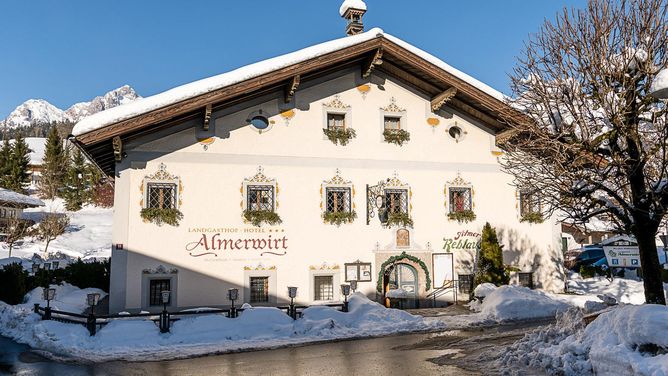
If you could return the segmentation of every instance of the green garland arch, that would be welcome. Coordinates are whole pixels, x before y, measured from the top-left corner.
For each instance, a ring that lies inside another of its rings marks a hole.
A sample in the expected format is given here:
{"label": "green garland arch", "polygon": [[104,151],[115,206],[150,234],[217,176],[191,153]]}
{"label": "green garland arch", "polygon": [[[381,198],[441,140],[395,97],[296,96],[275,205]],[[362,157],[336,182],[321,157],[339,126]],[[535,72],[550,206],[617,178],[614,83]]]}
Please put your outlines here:
{"label": "green garland arch", "polygon": [[385,261],[381,266],[378,278],[377,285],[377,291],[382,293],[382,289],[383,275],[385,270],[388,265],[400,260],[406,259],[416,263],[422,268],[425,273],[426,277],[426,291],[430,290],[431,286],[431,282],[430,275],[429,271],[425,263],[420,259],[414,256],[407,254],[404,250],[400,255],[392,256]]}

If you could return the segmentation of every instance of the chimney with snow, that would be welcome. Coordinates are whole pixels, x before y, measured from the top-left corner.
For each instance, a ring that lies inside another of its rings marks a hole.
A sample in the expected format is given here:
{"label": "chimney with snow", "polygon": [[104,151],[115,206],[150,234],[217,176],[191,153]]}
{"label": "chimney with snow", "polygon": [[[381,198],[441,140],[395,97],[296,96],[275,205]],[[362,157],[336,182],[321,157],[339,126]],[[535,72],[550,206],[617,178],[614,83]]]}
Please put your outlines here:
{"label": "chimney with snow", "polygon": [[339,12],[341,16],[348,21],[346,29],[346,34],[350,36],[362,33],[364,30],[362,19],[363,15],[365,14],[367,9],[366,5],[363,0],[344,0],[340,8]]}

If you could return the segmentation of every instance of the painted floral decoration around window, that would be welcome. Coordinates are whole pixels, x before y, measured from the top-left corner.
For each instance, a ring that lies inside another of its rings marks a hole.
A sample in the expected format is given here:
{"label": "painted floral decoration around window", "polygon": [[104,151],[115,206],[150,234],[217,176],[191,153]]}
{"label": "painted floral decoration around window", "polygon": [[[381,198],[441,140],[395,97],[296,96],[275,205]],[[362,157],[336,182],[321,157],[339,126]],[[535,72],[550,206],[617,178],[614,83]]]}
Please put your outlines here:
{"label": "painted floral decoration around window", "polygon": [[448,182],[444,190],[446,197],[446,201],[445,205],[448,210],[447,217],[451,220],[455,220],[461,223],[470,222],[476,219],[476,216],[473,210],[473,189],[470,183],[463,180],[459,173],[455,179],[455,180]]}
{"label": "painted floral decoration around window", "polygon": [[264,174],[263,168],[259,165],[256,175],[250,178],[244,180],[241,191],[243,196],[242,205],[243,210],[242,215],[244,221],[258,227],[262,226],[262,224],[275,225],[282,223],[280,216],[275,212],[278,205],[276,198],[278,191],[278,185],[275,179],[269,179]]}
{"label": "painted floral decoration around window", "polygon": [[396,172],[391,179],[388,179],[384,188],[383,209],[385,211],[386,215],[385,221],[382,221],[385,227],[413,227],[413,221],[410,215],[410,210],[411,206],[410,201],[412,193],[409,185],[399,180]]}
{"label": "painted floral decoration around window", "polygon": [[540,196],[537,192],[529,190],[520,190],[519,196],[520,222],[526,222],[534,224],[544,223],[544,218],[542,213],[542,209],[541,205]]}
{"label": "painted floral decoration around window", "polygon": [[393,96],[389,105],[381,108],[383,135],[385,142],[394,144],[401,146],[406,142],[410,140],[410,134],[406,129],[406,121],[405,117],[406,113],[405,109],[400,107],[396,104],[396,100]]}
{"label": "painted floral decoration around window", "polygon": [[356,137],[356,132],[351,126],[351,107],[341,101],[340,96],[336,95],[331,101],[323,104],[325,123],[323,129],[324,134],[333,144],[345,146],[354,138]]}
{"label": "painted floral decoration around window", "polygon": [[337,168],[335,176],[331,179],[322,183],[321,190],[322,199],[321,206],[323,210],[322,216],[324,222],[338,226],[348,223],[352,223],[357,217],[353,200],[354,198],[354,188],[352,183],[342,178],[339,170]]}
{"label": "painted floral decoration around window", "polygon": [[167,224],[173,226],[178,226],[183,215],[179,209],[181,206],[181,194],[183,190],[180,178],[171,174],[166,171],[166,165],[161,163],[157,172],[151,175],[147,175],[143,180],[140,188],[142,195],[140,216],[146,222],[150,222],[159,225]]}

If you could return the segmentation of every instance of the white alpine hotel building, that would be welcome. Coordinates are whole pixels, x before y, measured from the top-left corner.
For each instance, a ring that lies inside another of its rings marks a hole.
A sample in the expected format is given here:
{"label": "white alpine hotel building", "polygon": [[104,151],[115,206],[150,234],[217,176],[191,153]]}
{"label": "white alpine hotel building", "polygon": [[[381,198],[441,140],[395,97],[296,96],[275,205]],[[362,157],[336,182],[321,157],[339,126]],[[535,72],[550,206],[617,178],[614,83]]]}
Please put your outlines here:
{"label": "white alpine hotel building", "polygon": [[562,289],[560,228],[550,217],[537,224],[522,220],[537,217],[534,196],[518,191],[498,165],[504,151],[497,146],[496,137],[506,129],[499,113],[509,110],[502,94],[427,53],[377,28],[364,32],[361,19],[366,7],[362,1],[345,1],[340,14],[348,20],[347,36],[182,86],[86,118],[75,126],[72,139],[103,171],[116,178],[110,301],[110,311],[161,309],[160,290],[172,290],[170,307],[227,306],[226,289],[239,287],[240,301],[256,305],[283,304],[288,301],[287,286],[298,286],[297,302],[309,304],[342,300],[339,285],[356,279],[358,290],[383,303],[390,289],[404,307],[430,306],[431,294],[436,291],[441,299],[452,299],[451,290],[439,290],[458,279],[460,292],[466,293],[483,224],[491,222],[503,243],[505,264],[515,267],[514,281],[550,290]]}

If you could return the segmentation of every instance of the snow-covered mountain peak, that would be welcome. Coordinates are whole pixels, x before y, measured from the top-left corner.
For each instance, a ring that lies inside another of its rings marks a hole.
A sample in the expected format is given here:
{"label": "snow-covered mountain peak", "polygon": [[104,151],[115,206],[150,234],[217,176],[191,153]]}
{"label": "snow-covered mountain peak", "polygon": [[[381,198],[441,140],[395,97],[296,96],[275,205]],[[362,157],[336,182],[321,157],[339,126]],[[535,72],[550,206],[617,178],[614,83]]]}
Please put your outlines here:
{"label": "snow-covered mountain peak", "polygon": [[84,102],[76,103],[66,110],[62,110],[54,106],[45,100],[41,99],[30,99],[20,105],[5,119],[7,127],[12,128],[34,125],[40,123],[46,123],[66,121],[77,122],[85,117],[101,111],[133,101],[141,97],[129,85],[125,85],[97,97],[88,102]]}

